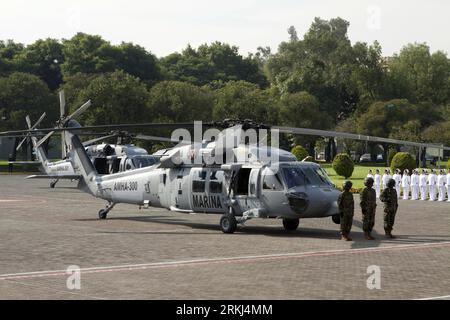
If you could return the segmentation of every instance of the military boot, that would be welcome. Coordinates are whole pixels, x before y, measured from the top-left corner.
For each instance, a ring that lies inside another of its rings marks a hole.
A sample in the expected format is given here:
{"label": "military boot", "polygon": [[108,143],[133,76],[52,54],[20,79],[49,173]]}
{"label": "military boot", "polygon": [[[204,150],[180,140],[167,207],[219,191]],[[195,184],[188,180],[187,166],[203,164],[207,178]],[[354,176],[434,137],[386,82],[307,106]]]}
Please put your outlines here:
{"label": "military boot", "polygon": [[345,233],[346,239],[346,241],[352,241],[352,238],[350,238],[348,232],[346,235]]}
{"label": "military boot", "polygon": [[372,237],[370,232],[365,232],[365,239],[368,240],[373,240],[376,239]]}
{"label": "military boot", "polygon": [[390,230],[385,230],[386,237],[394,239],[392,238],[396,238],[393,234],[392,236],[392,231]]}

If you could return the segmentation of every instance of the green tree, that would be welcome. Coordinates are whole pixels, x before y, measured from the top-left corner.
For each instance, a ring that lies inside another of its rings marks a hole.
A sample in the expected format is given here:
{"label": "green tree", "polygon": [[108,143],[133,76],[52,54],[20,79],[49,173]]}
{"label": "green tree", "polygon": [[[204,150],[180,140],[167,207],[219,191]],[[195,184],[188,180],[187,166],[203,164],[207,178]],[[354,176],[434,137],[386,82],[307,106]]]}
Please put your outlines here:
{"label": "green tree", "polygon": [[220,121],[227,118],[240,119],[250,119],[258,122],[271,124],[276,122],[278,111],[274,104],[273,97],[266,91],[260,89],[257,85],[243,81],[229,81],[223,88],[216,90],[216,100],[213,112],[213,118]]}
{"label": "green tree", "polygon": [[84,73],[89,74],[96,73],[113,72],[117,67],[116,63],[120,56],[120,51],[99,36],[82,33],[78,33],[70,39],[66,40],[63,40],[63,52],[65,59],[64,63],[62,63],[61,68],[64,77],[76,74],[77,73]]}
{"label": "green tree", "polygon": [[401,49],[400,54],[394,56],[392,60],[389,64],[389,73],[391,92],[392,97],[406,98],[413,102],[424,101],[429,101],[438,104],[449,102],[450,96],[450,62],[445,53],[440,51],[430,54],[429,46],[423,43],[416,43],[407,45]]}
{"label": "green tree", "polygon": [[283,95],[280,100],[280,118],[283,124],[294,127],[299,127],[319,129],[328,129],[332,127],[333,119],[325,112],[321,110],[319,101],[313,96],[307,92],[304,91],[296,93]]}
{"label": "green tree", "polygon": [[390,166],[393,172],[394,171],[399,168],[402,172],[406,169],[407,169],[411,172],[416,166],[416,161],[414,157],[410,154],[406,152],[399,152],[395,154],[395,155],[392,159]]}
{"label": "green tree", "polygon": [[333,160],[332,166],[336,173],[340,176],[344,177],[345,179],[350,178],[352,174],[354,169],[354,164],[352,160],[348,154],[344,153],[338,153]]}
{"label": "green tree", "polygon": [[79,91],[74,101],[70,106],[72,111],[77,108],[87,100],[91,99],[93,105],[82,115],[81,120],[84,125],[129,123],[142,122],[152,120],[152,115],[148,110],[146,105],[149,95],[146,87],[139,79],[128,74],[122,71],[114,71],[116,72],[102,74],[90,81],[86,88]]}
{"label": "green tree", "polygon": [[392,162],[393,159],[398,152],[396,149],[392,148],[391,147],[388,151],[387,164],[389,166],[391,166]]}
{"label": "green tree", "polygon": [[15,72],[6,77],[0,77],[0,114],[7,118],[0,122],[0,128],[3,130],[16,130],[22,128],[26,128],[25,116],[29,114],[32,120],[36,121],[43,112],[47,112],[48,116],[41,126],[52,126],[57,117],[54,111],[58,109],[56,96],[50,92],[45,82],[34,75],[23,73]]}
{"label": "green tree", "polygon": [[148,105],[149,112],[155,121],[166,122],[183,122],[197,120],[210,121],[214,102],[214,97],[211,91],[206,88],[203,88],[187,83],[175,81],[164,81],[158,83],[151,88],[149,96]]}
{"label": "green tree", "polygon": [[48,38],[44,40],[38,40],[24,49],[18,54],[15,57],[16,68],[21,71],[31,73],[38,76],[47,83],[50,90],[56,90],[62,82],[62,76],[60,66],[64,61],[64,58],[62,50],[62,44],[57,40]]}
{"label": "green tree", "polygon": [[214,81],[221,81],[225,82],[242,80],[258,84],[259,86],[264,87],[268,85],[267,81],[260,68],[258,60],[252,56],[244,57],[238,53],[238,47],[219,42],[215,42],[209,45],[205,44],[200,46],[197,50],[189,46],[181,53],[175,53],[161,59],[161,63],[164,71],[165,77],[171,80],[187,81],[193,84],[202,86],[210,83]]}
{"label": "green tree", "polygon": [[[398,136],[398,130],[406,125],[410,121],[414,121],[409,124],[413,130],[419,120],[421,129],[440,119],[440,116],[437,110],[428,104],[413,104],[405,99],[395,99],[388,101],[379,101],[370,105],[365,113],[361,114],[357,119],[356,127],[358,133],[383,137],[389,137],[393,133]],[[410,131],[408,135],[413,138]]]}
{"label": "green tree", "polygon": [[426,141],[438,144],[443,144],[446,146],[450,146],[450,120],[439,122],[438,122],[430,126],[425,129],[422,135],[425,141]]}
{"label": "green tree", "polygon": [[0,40],[0,76],[4,76],[11,72],[16,70],[14,59],[18,54],[24,50],[24,44],[17,43],[12,40],[8,40],[6,41]]}
{"label": "green tree", "polygon": [[[280,120],[283,125],[294,127],[318,129],[328,129],[332,127],[333,119],[325,112],[321,110],[319,101],[315,97],[304,91],[301,92],[283,95],[280,100]],[[301,144],[307,147],[310,153],[313,154],[317,137],[313,136],[306,136],[296,135],[291,138],[295,144]]]}
{"label": "green tree", "polygon": [[161,79],[162,76],[157,58],[152,54],[148,52],[142,47],[138,45],[131,43],[123,43],[116,48],[120,51],[117,63],[117,68],[123,70],[127,73],[139,78],[144,81],[150,84],[153,84]]}
{"label": "green tree", "polygon": [[267,61],[267,71],[269,79],[279,90],[282,94],[306,91],[317,97],[323,109],[336,121],[354,110],[359,99],[357,89],[352,78],[355,60],[353,49],[347,36],[348,22],[340,18],[330,19],[329,21],[316,18],[302,40],[285,42],[281,43],[277,52]]}
{"label": "green tree", "polygon": [[291,149],[291,153],[296,156],[296,157],[298,161],[302,161],[304,159],[309,156],[309,154],[307,150],[300,145],[297,145]]}
{"label": "green tree", "polygon": [[380,44],[376,41],[371,45],[361,42],[357,42],[353,47],[353,51],[355,60],[352,67],[353,71],[351,76],[352,82],[356,87],[358,92],[360,103],[372,103],[385,95],[385,91],[384,84],[385,86],[386,75],[383,63],[382,50]]}

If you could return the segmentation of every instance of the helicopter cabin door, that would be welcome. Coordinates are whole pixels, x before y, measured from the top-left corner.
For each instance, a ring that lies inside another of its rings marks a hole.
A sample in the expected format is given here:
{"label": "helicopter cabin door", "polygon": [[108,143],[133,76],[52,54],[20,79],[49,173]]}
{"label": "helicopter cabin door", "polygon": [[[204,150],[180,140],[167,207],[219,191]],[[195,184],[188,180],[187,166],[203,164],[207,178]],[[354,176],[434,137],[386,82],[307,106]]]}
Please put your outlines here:
{"label": "helicopter cabin door", "polygon": [[247,168],[243,167],[238,171],[234,188],[234,197],[237,201],[238,205],[238,208],[235,208],[235,214],[240,215],[247,211],[254,209],[260,209],[262,206],[259,198],[260,192],[260,168]]}

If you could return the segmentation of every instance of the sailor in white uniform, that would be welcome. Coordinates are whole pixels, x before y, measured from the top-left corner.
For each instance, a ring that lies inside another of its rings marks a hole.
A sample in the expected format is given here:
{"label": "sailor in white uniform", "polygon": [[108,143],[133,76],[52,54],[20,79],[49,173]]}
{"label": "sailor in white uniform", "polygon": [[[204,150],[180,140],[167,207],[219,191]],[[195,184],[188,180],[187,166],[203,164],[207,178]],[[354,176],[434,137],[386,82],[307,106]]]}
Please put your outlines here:
{"label": "sailor in white uniform", "polygon": [[411,200],[418,200],[419,196],[419,177],[418,172],[417,170],[413,170],[413,173],[411,177]]}
{"label": "sailor in white uniform", "polygon": [[402,177],[401,183],[403,191],[403,198],[404,200],[408,200],[409,199],[409,195],[411,182],[411,178],[409,174],[409,170],[407,169],[405,169]]}
{"label": "sailor in white uniform", "polygon": [[374,185],[376,193],[376,197],[379,198],[381,193],[381,177],[379,169],[376,169],[376,172],[374,176]]}
{"label": "sailor in white uniform", "polygon": [[446,201],[450,202],[450,169],[448,169],[448,171],[446,181],[447,194],[448,200]]}
{"label": "sailor in white uniform", "polygon": [[385,169],[384,174],[382,176],[382,189],[386,189],[387,187],[387,182],[389,181],[390,177],[390,176],[387,169]]}
{"label": "sailor in white uniform", "polygon": [[428,195],[427,194],[427,171],[423,169],[419,177],[419,184],[420,190],[421,200],[426,200]]}
{"label": "sailor in white uniform", "polygon": [[433,169],[428,177],[429,196],[429,201],[434,201],[436,200],[437,186],[437,175],[435,174],[435,170]]}
{"label": "sailor in white uniform", "polygon": [[394,175],[393,174],[392,178],[395,182],[395,188],[397,193],[397,197],[400,198],[400,193],[402,178],[401,174],[399,169],[396,169]]}
{"label": "sailor in white uniform", "polygon": [[445,201],[446,189],[445,184],[446,186],[446,181],[447,177],[445,173],[445,170],[441,169],[437,179],[438,193],[439,191],[438,201]]}

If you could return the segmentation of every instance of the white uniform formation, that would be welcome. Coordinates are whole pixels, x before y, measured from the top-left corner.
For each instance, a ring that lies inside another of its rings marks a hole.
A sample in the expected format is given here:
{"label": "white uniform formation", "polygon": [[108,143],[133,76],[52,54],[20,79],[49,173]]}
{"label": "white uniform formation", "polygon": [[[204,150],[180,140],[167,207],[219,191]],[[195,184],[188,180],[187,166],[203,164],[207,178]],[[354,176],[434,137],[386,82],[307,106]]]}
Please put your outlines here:
{"label": "white uniform formation", "polygon": [[438,175],[434,169],[428,174],[427,170],[423,169],[420,174],[418,169],[412,171],[411,176],[407,169],[402,173],[398,168],[392,176],[390,170],[386,169],[382,175],[380,175],[380,171],[377,169],[374,175],[371,169],[366,177],[374,178],[374,187],[378,198],[380,197],[381,189],[387,188],[387,184],[390,179],[395,180],[395,187],[399,198],[415,200],[444,201],[450,202],[450,170],[449,168],[446,174],[445,170],[440,170]]}

